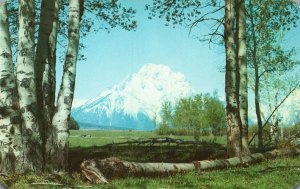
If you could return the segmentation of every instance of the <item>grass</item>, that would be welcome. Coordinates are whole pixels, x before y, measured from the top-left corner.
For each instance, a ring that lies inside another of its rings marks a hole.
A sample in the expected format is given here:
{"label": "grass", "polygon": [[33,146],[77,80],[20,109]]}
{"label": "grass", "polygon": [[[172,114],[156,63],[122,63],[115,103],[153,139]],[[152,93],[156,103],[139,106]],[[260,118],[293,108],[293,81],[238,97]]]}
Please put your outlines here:
{"label": "grass", "polygon": [[[186,140],[194,140],[193,136],[168,136],[170,135],[163,136],[159,136],[153,132],[149,131],[115,131],[95,130],[71,130],[70,133],[70,147],[82,147],[101,146],[112,143],[122,142],[133,139],[143,138],[164,137],[169,137],[178,138]],[[216,139],[216,143],[225,144],[227,140],[223,137],[215,137]],[[210,137],[203,136],[205,137],[200,137],[200,140],[206,140]],[[82,137],[85,136],[87,137]]]}
{"label": "grass", "polygon": [[[75,186],[80,186],[103,189],[121,189],[125,188],[132,189],[148,189],[192,189],[196,188],[203,189],[252,189],[257,188],[262,189],[266,188],[283,189],[293,188],[296,183],[300,181],[300,157],[292,157],[288,158],[283,158],[249,166],[250,167],[239,167],[222,170],[209,171],[200,173],[192,172],[167,177],[157,178],[128,178],[112,180],[109,185],[92,185],[81,180],[79,174],[74,172],[69,176],[63,176],[43,174],[39,175],[30,174],[24,175],[13,175],[9,177],[0,177],[0,183],[10,188],[20,189],[33,188],[44,189],[71,188]],[[162,156],[163,160],[172,160],[172,157],[168,153],[167,148],[172,148],[172,146],[155,147],[147,146],[140,149],[136,146],[131,147],[131,150],[128,146],[124,146],[114,149],[108,149],[102,146],[113,142],[120,142],[141,137],[157,137],[153,132],[146,132],[126,131],[122,132],[114,131],[71,131],[70,145],[71,147],[70,157],[72,162],[76,164],[80,163],[80,158],[105,157],[115,155],[124,159],[128,159],[145,161],[154,159]],[[32,185],[32,183],[59,183],[65,186],[36,185]],[[177,159],[191,158],[179,153],[172,156],[180,156]],[[157,151],[158,156],[149,157],[150,151]],[[197,154],[192,148],[188,147],[190,154]],[[186,137],[177,137],[190,140],[193,138],[186,135]],[[223,144],[224,139],[218,138],[217,140]],[[86,134],[89,137],[81,137]]]}
{"label": "grass", "polygon": [[[225,147],[218,143],[206,143],[196,146],[191,145],[187,146],[165,145],[160,144],[152,145],[146,144],[148,145],[111,145],[107,146],[105,145],[110,144],[145,138],[162,137],[167,137],[178,138],[186,140],[194,140],[192,136],[157,136],[154,132],[132,131],[97,131],[71,131],[70,136],[70,154],[71,170],[79,170],[79,164],[85,159],[95,158],[100,159],[106,158],[114,156],[128,161],[149,162],[188,162],[206,159],[223,157],[225,152]],[[211,140],[211,137],[202,137],[200,141],[206,141]],[[217,137],[215,141],[222,141],[224,137]]]}
{"label": "grass", "polygon": [[[107,144],[119,142],[123,142],[131,139],[146,138],[157,137],[157,136],[154,132],[140,131],[118,131],[86,130],[71,130],[70,133],[70,147],[85,147],[98,146],[102,146]],[[82,136],[86,135],[86,137]]]}
{"label": "grass", "polygon": [[108,188],[154,188],[167,188],[171,189],[182,188],[215,189],[258,189],[284,189],[293,188],[296,183],[300,181],[300,173],[299,169],[300,165],[300,158],[289,159],[280,159],[244,168],[241,167],[224,170],[199,173],[192,172],[185,174],[161,179],[133,178],[129,178],[121,180],[114,180]]}

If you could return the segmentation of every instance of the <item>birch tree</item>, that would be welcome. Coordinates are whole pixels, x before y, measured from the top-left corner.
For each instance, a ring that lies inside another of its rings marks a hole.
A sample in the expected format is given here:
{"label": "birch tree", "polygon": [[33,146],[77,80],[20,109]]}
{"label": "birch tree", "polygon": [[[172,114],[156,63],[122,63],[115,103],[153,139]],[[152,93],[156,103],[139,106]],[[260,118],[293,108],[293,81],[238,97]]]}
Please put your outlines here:
{"label": "birch tree", "polygon": [[17,87],[19,98],[19,102],[22,119],[22,130],[24,149],[24,156],[26,164],[29,170],[40,170],[42,167],[42,144],[40,134],[37,117],[37,101],[35,81],[35,71],[34,67],[35,55],[35,46],[34,37],[35,27],[34,23],[35,9],[35,0],[19,0],[19,15],[18,48],[16,69],[17,83]]}
{"label": "birch tree", "polygon": [[21,129],[20,118],[19,112],[17,110],[18,106],[17,99],[16,83],[15,76],[13,71],[13,67],[12,52],[10,43],[9,26],[8,18],[7,3],[5,3],[0,6],[0,73],[0,134],[0,155],[1,161],[0,168],[0,172],[13,172],[17,170],[21,169],[23,163],[22,160],[22,140],[20,130]]}
{"label": "birch tree", "polygon": [[[0,123],[1,129],[0,138],[0,171],[6,173],[15,172],[20,173],[30,171],[40,172],[44,170],[59,172],[65,172],[68,167],[68,125],[74,93],[75,84],[76,66],[79,55],[80,44],[79,39],[81,35],[86,36],[94,25],[91,17],[84,17],[83,13],[84,7],[83,0],[73,0],[60,2],[60,0],[44,0],[40,1],[28,0],[22,0],[18,2],[14,0],[0,7],[0,40],[1,44],[0,51]],[[89,8],[89,14],[97,17],[101,22],[101,26],[106,25],[106,30],[119,26],[124,29],[129,30],[135,29],[137,23],[132,19],[135,12],[132,8],[126,8],[116,1],[112,2],[90,0],[86,2]],[[63,77],[57,101],[55,105],[55,88],[56,78],[55,67],[58,55],[64,50],[57,51],[57,45],[65,42],[69,42],[64,60]],[[14,67],[12,50],[17,53],[16,58],[16,73]],[[69,11],[68,19],[61,12]],[[68,37],[64,37],[66,32]],[[93,28],[97,30],[102,28]],[[17,28],[14,24],[18,24]]]}
{"label": "birch tree", "polygon": [[239,110],[241,122],[241,132],[242,152],[244,155],[250,153],[248,143],[248,83],[247,64],[247,60],[246,53],[247,55],[246,38],[246,17],[245,0],[238,0],[237,11],[237,37],[238,40],[237,45],[237,56],[239,75],[239,90],[238,88],[239,94]]}
{"label": "birch tree", "polygon": [[255,110],[257,119],[258,129],[257,135],[258,137],[258,147],[263,149],[263,126],[267,124],[262,122],[262,118],[261,109],[262,93],[261,89],[264,85],[264,77],[267,75],[278,75],[272,78],[279,79],[278,72],[280,76],[288,72],[294,68],[297,64],[293,59],[294,49],[283,48],[280,43],[281,40],[287,31],[296,26],[296,23],[299,18],[298,13],[300,7],[291,1],[286,0],[278,2],[279,1],[264,1],[250,0],[248,5],[249,9],[249,15],[247,31],[248,38],[247,39],[248,49],[247,58],[250,66],[249,71],[255,77],[250,77],[250,81],[253,83],[252,87],[255,97]]}
{"label": "birch tree", "polygon": [[[247,78],[246,39],[246,23],[245,0],[226,0],[224,6],[224,1],[167,1],[155,0],[152,5],[146,6],[146,10],[150,11],[150,18],[158,15],[159,18],[164,18],[166,22],[166,26],[170,24],[174,26],[179,25],[189,28],[189,34],[191,34],[193,29],[194,29],[202,23],[204,23],[210,27],[210,31],[201,35],[198,39],[209,42],[209,44],[213,43],[224,44],[226,57],[225,91],[226,95],[227,129],[227,142],[228,156],[238,156],[242,154],[249,154],[248,141],[248,107]],[[242,116],[243,121],[240,120]]]}
{"label": "birch tree", "polygon": [[74,94],[75,85],[76,69],[77,58],[79,46],[79,37],[80,21],[81,17],[80,14],[83,1],[81,0],[70,0],[69,27],[68,37],[69,39],[67,51],[65,61],[64,67],[64,71],[61,85],[58,96],[57,105],[53,118],[52,123],[52,128],[51,135],[48,141],[47,148],[47,154],[49,154],[49,160],[50,165],[58,166],[57,167],[58,170],[65,170],[68,165],[68,142],[69,132],[68,123],[71,111]]}
{"label": "birch tree", "polygon": [[56,53],[57,39],[59,28],[59,12],[60,0],[42,0],[41,5],[41,11],[37,43],[35,65],[36,77],[37,99],[37,103],[39,115],[38,115],[40,123],[43,125],[43,129],[41,130],[42,140],[44,145],[49,134],[48,133],[51,127],[53,114],[55,103],[56,73]]}
{"label": "birch tree", "polygon": [[240,137],[241,133],[240,128],[241,123],[240,119],[238,106],[237,79],[237,68],[235,44],[235,35],[234,26],[236,14],[235,9],[236,4],[235,0],[226,0],[225,5],[225,28],[224,32],[225,40],[226,62],[225,84],[226,102],[226,109],[227,131],[227,152],[228,156],[235,156],[233,155],[240,156],[241,154],[241,143]]}

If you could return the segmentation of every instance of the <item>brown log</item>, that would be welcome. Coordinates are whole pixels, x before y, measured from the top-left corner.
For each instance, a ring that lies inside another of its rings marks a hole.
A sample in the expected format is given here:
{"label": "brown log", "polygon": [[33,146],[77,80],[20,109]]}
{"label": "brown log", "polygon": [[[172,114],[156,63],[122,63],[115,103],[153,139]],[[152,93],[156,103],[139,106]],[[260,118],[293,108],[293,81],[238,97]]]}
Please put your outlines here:
{"label": "brown log", "polygon": [[165,138],[147,138],[136,140],[131,140],[123,142],[108,144],[106,146],[124,145],[128,145],[135,144],[139,145],[146,144],[154,145],[157,144],[162,144],[166,143],[168,144],[185,145],[199,145],[204,143],[202,142],[190,140],[186,140],[171,138],[167,137]]}
{"label": "brown log", "polygon": [[235,157],[227,159],[214,160],[210,160],[196,161],[188,163],[145,163],[131,162],[122,160],[115,157],[106,158],[101,160],[97,159],[86,160],[82,162],[80,166],[83,177],[89,181],[96,184],[104,183],[108,183],[108,179],[123,178],[129,176],[151,176],[170,175],[194,170],[198,172],[204,170],[221,169],[238,166],[261,162],[266,160],[275,158],[280,156],[300,154],[300,150],[296,148],[292,149],[278,149],[264,153],[257,153],[241,157]]}

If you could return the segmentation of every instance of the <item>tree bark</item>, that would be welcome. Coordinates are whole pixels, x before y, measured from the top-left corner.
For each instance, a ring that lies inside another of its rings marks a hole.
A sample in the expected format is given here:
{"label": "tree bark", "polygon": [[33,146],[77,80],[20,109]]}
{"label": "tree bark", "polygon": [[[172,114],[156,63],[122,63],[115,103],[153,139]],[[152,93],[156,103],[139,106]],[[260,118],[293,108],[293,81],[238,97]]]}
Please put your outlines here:
{"label": "tree bark", "polygon": [[279,129],[278,120],[276,116],[274,114],[272,117],[272,122],[270,130],[270,137],[271,141],[270,142],[274,143],[276,147],[278,146],[280,137],[279,133]]}
{"label": "tree bark", "polygon": [[35,65],[36,77],[37,98],[38,110],[38,116],[41,127],[40,130],[44,147],[49,134],[49,130],[52,125],[52,120],[54,109],[55,100],[56,74],[56,52],[57,36],[59,24],[59,19],[58,17],[60,0],[42,0],[41,9],[41,14],[40,19],[38,40],[37,44]]}
{"label": "tree bark", "polygon": [[5,3],[0,6],[0,73],[0,137],[0,172],[9,173],[21,172],[22,163],[22,148],[20,127],[20,123],[21,119],[18,110],[18,103],[16,103],[18,100],[17,95],[16,82],[14,73],[14,69],[12,57],[11,42],[9,31],[9,23],[8,18],[7,3]]}
{"label": "tree bark", "polygon": [[238,17],[237,25],[238,41],[237,45],[238,57],[239,79],[239,100],[239,110],[241,122],[241,130],[242,154],[247,155],[245,154],[250,154],[250,152],[248,144],[248,91],[247,64],[247,60],[246,55],[247,51],[246,44],[246,19],[245,0],[238,0],[237,19]]}
{"label": "tree bark", "polygon": [[259,86],[260,86],[259,81],[259,77],[257,61],[255,59],[254,63],[255,71],[255,106],[257,119],[257,123],[258,131],[257,130],[258,136],[258,146],[259,148],[263,148],[263,129],[261,115],[260,105],[260,101]]}
{"label": "tree bark", "polygon": [[197,161],[189,163],[143,163],[123,161],[123,160],[113,157],[101,160],[97,159],[87,160],[83,161],[80,166],[82,175],[88,180],[93,183],[101,184],[108,183],[107,179],[122,178],[130,176],[151,176],[170,175],[178,173],[182,173],[194,170],[198,172],[203,170],[222,169],[226,168],[239,166],[243,165],[247,165],[251,163],[256,163],[275,158],[280,156],[300,154],[300,149],[281,149],[279,150],[275,150],[264,153],[257,153],[240,157],[235,157],[227,159],[215,160],[209,160]]}
{"label": "tree bark", "polygon": [[17,65],[16,69],[17,81],[17,85],[19,98],[19,102],[22,119],[22,136],[24,148],[24,170],[30,170],[34,171],[41,170],[42,166],[41,140],[37,121],[36,117],[37,113],[37,106],[36,93],[34,64],[35,60],[35,50],[34,35],[35,1],[33,0],[19,0],[19,21],[18,44]]}
{"label": "tree bark", "polygon": [[229,157],[236,156],[240,156],[241,152],[240,135],[240,120],[238,106],[237,83],[237,79],[236,72],[237,74],[236,63],[236,58],[235,41],[234,34],[235,12],[235,0],[226,0],[225,11],[225,39],[226,61],[225,86],[226,100],[226,113],[227,135],[227,153]]}
{"label": "tree bark", "polygon": [[251,0],[250,0],[249,5],[250,3],[250,19],[252,31],[251,32],[251,37],[253,41],[253,58],[252,56],[255,73],[255,84],[254,88],[255,102],[255,107],[257,119],[258,132],[257,130],[258,136],[258,146],[259,148],[263,148],[263,128],[261,115],[260,104],[260,96],[259,92],[260,86],[259,79],[259,70],[257,56],[257,40],[255,32],[256,32],[255,29],[253,7]]}
{"label": "tree bark", "polygon": [[51,168],[57,171],[66,171],[68,164],[68,144],[69,130],[68,125],[74,93],[76,70],[77,56],[78,54],[79,46],[80,12],[83,10],[80,10],[81,4],[84,2],[81,0],[70,0],[70,4],[68,40],[68,46],[64,65],[64,69],[62,81],[58,96],[57,105],[52,121],[52,128],[51,135],[48,139],[46,149],[48,158],[47,162]]}

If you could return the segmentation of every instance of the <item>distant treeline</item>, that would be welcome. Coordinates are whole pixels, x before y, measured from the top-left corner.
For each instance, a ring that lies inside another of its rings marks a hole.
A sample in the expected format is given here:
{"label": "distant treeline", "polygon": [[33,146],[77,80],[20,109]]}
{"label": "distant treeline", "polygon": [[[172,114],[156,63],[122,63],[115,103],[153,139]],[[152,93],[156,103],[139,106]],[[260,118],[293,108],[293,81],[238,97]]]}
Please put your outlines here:
{"label": "distant treeline", "polygon": [[192,97],[182,98],[180,99],[174,104],[168,101],[164,102],[160,112],[160,116],[161,120],[156,120],[158,126],[157,133],[163,135],[167,134],[182,135],[191,135],[195,136],[195,139],[199,139],[199,135],[222,135],[226,133],[226,126],[225,121],[226,115],[224,103],[218,97],[217,92],[212,95],[208,94],[199,94]]}
{"label": "distant treeline", "polygon": [[137,129],[130,127],[115,126],[109,125],[104,125],[88,123],[78,122],[79,128],[79,129],[96,130],[122,130],[126,131],[125,130],[129,131],[133,130],[137,130]]}

